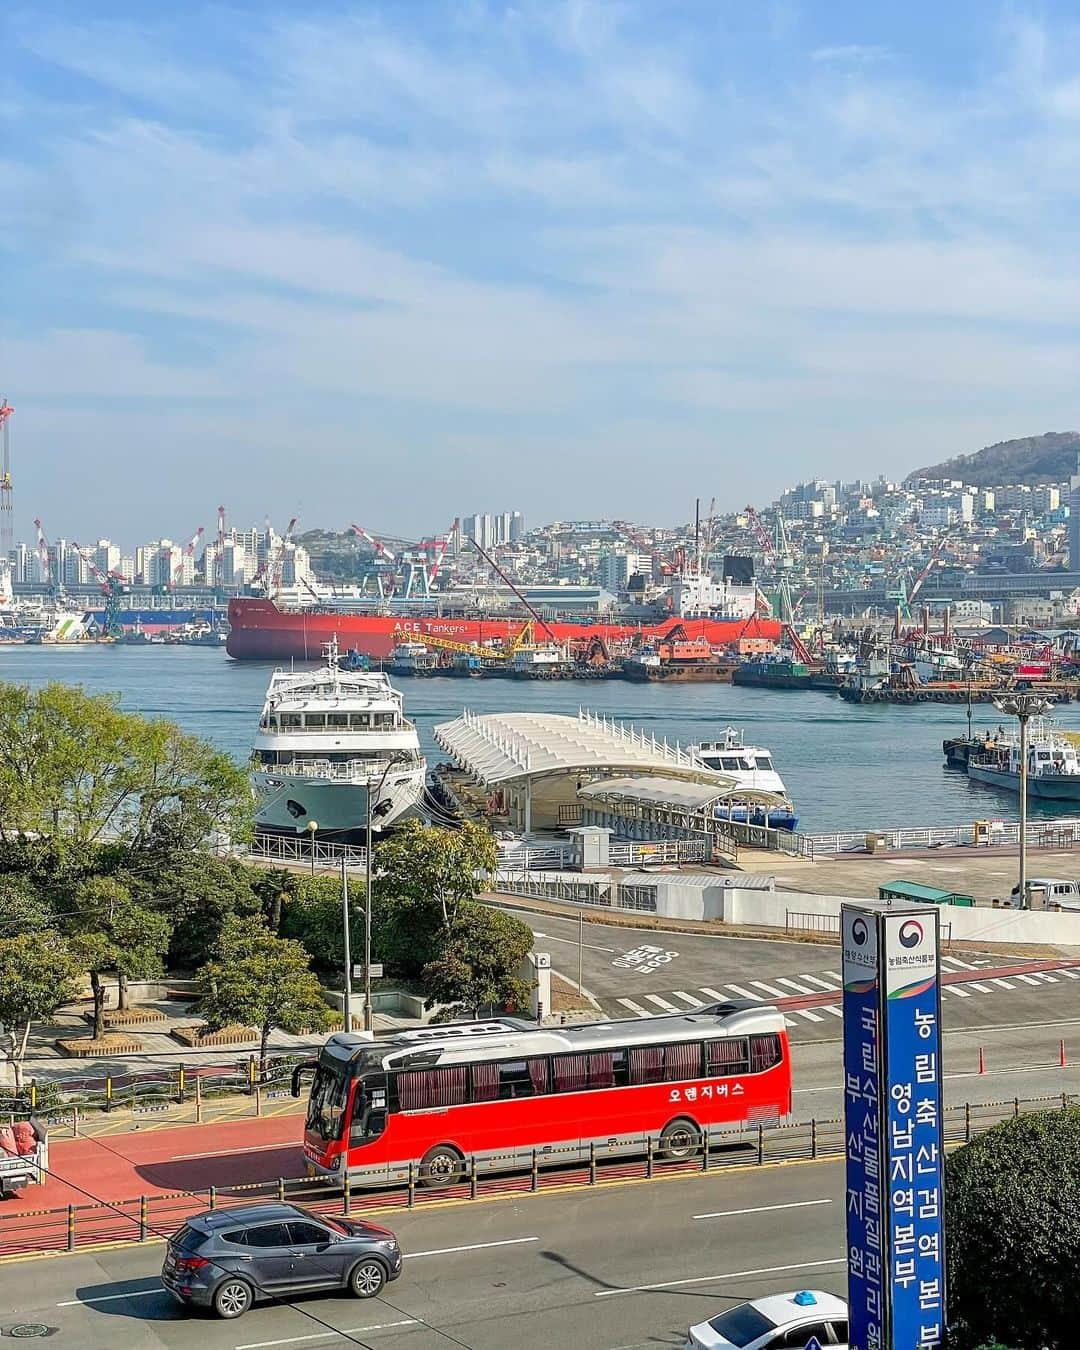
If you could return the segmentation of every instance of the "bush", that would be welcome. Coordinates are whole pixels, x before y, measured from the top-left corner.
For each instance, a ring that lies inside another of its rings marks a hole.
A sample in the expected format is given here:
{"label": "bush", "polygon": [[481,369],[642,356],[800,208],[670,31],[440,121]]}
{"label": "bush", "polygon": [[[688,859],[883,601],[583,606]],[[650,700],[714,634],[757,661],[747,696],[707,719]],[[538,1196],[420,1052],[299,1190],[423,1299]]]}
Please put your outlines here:
{"label": "bush", "polygon": [[1018,1117],[994,1128],[948,1158],[946,1172],[946,1213],[949,1279],[950,1320],[960,1326],[959,1345],[975,1347],[998,1338],[1020,1350],[1064,1350],[1077,1344],[1076,1324],[1080,1314],[1080,1285],[1075,1274],[1080,1261],[1080,1106]]}

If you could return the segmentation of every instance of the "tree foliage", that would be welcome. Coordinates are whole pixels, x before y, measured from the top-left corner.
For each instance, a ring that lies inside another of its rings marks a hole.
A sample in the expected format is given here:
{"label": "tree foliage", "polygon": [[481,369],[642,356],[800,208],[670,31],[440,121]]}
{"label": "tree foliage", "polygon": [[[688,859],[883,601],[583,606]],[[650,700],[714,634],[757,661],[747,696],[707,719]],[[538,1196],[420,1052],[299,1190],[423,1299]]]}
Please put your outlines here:
{"label": "tree foliage", "polygon": [[47,930],[0,938],[0,1026],[3,1030],[5,1054],[13,1069],[16,1091],[22,1087],[22,1068],[31,1024],[49,1018],[61,1004],[76,997],[79,990],[80,963],[68,944],[55,931]]}
{"label": "tree foliage", "polygon": [[241,838],[250,827],[252,804],[245,773],[229,756],[164,720],[148,720],[121,710],[115,697],[89,694],[79,687],[53,683],[35,691],[15,684],[0,684],[0,840],[33,838],[58,854],[76,852],[105,839],[121,842],[145,860],[199,847],[219,833]]}
{"label": "tree foliage", "polygon": [[428,1001],[455,1005],[477,1016],[484,1011],[510,1008],[521,1012],[528,1004],[531,986],[517,973],[532,946],[533,934],[529,927],[511,915],[470,902],[460,907],[448,938],[440,953],[423,968],[422,976]]}
{"label": "tree foliage", "polygon": [[1076,1273],[1080,1260],[1080,1106],[1019,1116],[977,1138],[947,1159],[946,1188],[950,1318],[960,1323],[969,1346],[997,1338],[1021,1350],[1064,1350],[1075,1345],[1080,1299]]}
{"label": "tree foliage", "polygon": [[197,972],[201,996],[200,1011],[213,1030],[234,1024],[258,1027],[260,1034],[260,1063],[265,1068],[269,1035],[275,1028],[295,1033],[329,1027],[336,1019],[321,996],[320,983],[312,971],[309,956],[299,942],[274,936],[264,927],[244,927],[234,920],[225,927],[216,957]]}
{"label": "tree foliage", "polygon": [[391,838],[379,845],[376,856],[378,877],[376,893],[406,901],[417,918],[430,908],[445,933],[449,934],[461,905],[475,898],[481,886],[480,875],[494,871],[496,864],[495,840],[488,830],[472,823],[465,823],[458,829],[427,827],[414,820],[403,822]]}
{"label": "tree foliage", "polygon": [[[318,876],[314,877],[294,877],[291,889],[283,895],[279,931],[281,936],[299,941],[310,955],[316,968],[337,974],[344,970],[344,952],[341,883],[339,876]],[[364,932],[364,886],[358,879],[349,878],[351,958],[355,961],[362,959]]]}

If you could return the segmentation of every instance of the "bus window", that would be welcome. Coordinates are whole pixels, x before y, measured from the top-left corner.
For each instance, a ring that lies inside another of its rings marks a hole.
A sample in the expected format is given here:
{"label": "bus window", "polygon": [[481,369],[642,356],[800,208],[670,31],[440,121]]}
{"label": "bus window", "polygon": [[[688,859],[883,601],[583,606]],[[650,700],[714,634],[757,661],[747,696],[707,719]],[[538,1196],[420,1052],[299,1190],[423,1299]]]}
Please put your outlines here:
{"label": "bus window", "polygon": [[466,1100],[466,1084],[467,1066],[462,1065],[453,1067],[399,1073],[397,1084],[401,1110],[408,1111],[460,1104]]}
{"label": "bus window", "polygon": [[341,1138],[343,1117],[348,1088],[348,1081],[344,1074],[329,1066],[320,1066],[317,1070],[312,1086],[306,1122],[306,1128],[317,1133],[325,1140],[336,1140]]}
{"label": "bus window", "polygon": [[664,1077],[667,1082],[701,1077],[701,1048],[699,1043],[693,1042],[666,1046],[665,1052],[665,1068]]}
{"label": "bus window", "polygon": [[744,1037],[706,1042],[706,1074],[711,1077],[747,1073],[750,1066],[747,1041]]}
{"label": "bus window", "polygon": [[499,1095],[500,1071],[516,1066],[509,1065],[487,1064],[473,1064],[472,1069],[472,1089],[470,1101],[478,1102],[495,1100]]}
{"label": "bus window", "polygon": [[750,1071],[755,1074],[774,1067],[781,1063],[782,1055],[779,1036],[773,1033],[750,1036]]}
{"label": "bus window", "polygon": [[653,1046],[639,1048],[632,1048],[630,1052],[630,1083],[635,1084],[645,1084],[662,1082],[664,1078],[664,1047]]}

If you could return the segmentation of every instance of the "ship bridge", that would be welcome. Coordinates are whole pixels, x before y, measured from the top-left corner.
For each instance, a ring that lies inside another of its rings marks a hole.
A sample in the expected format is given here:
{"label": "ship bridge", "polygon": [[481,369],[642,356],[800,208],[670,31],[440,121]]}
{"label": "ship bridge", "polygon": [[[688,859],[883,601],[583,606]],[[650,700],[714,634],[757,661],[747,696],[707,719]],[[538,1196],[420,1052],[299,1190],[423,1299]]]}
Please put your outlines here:
{"label": "ship bridge", "polygon": [[531,712],[478,715],[466,710],[458,719],[435,726],[434,739],[448,755],[496,798],[514,830],[560,829],[580,823],[583,809],[577,793],[586,785],[613,779],[654,780],[660,794],[684,787],[695,787],[711,801],[735,791],[736,779],[705,767],[691,750],[609,718],[581,709],[576,716]]}

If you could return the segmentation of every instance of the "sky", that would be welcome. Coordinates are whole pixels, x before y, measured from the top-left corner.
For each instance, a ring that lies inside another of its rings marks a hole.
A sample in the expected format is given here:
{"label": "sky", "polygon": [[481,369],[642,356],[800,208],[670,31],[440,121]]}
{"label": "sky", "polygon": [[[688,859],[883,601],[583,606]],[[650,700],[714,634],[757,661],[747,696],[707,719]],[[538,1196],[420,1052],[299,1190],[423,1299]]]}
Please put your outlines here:
{"label": "sky", "polygon": [[411,538],[473,511],[525,510],[527,521],[612,516],[666,524],[691,518],[695,496],[727,509],[766,502],[803,478],[901,477],[915,467],[1009,437],[1076,428],[1080,341],[1080,20],[1075,5],[771,0],[549,0],[294,4],[15,0],[0,21],[5,60],[0,92],[0,395],[10,399],[17,536],[29,540],[40,515],[50,536],[186,539],[224,503],[230,522],[343,528],[349,521]]}

